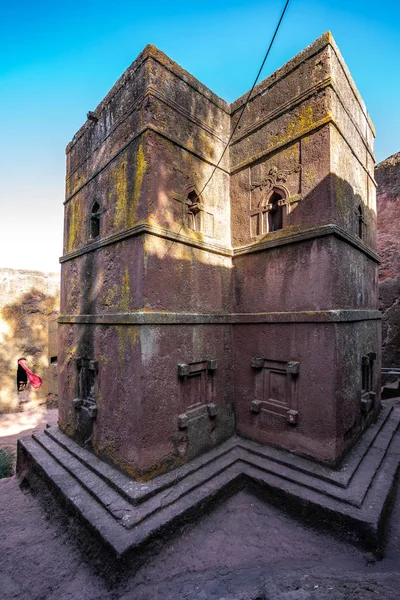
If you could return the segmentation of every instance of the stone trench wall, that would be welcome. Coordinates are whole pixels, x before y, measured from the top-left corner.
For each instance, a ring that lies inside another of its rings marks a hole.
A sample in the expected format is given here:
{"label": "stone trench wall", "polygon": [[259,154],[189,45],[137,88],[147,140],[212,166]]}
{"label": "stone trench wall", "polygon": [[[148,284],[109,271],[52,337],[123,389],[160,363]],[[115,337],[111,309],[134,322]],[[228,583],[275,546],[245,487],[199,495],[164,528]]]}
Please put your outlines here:
{"label": "stone trench wall", "polygon": [[[34,271],[6,269],[0,270],[0,369],[1,373],[0,394],[0,412],[10,412],[20,410],[24,405],[21,401],[52,406],[57,402],[57,333],[56,320],[59,308],[59,274]],[[22,396],[18,394],[16,381],[17,361],[21,357],[25,357],[29,367],[43,379],[43,385],[38,390],[28,389]]]}
{"label": "stone trench wall", "polygon": [[395,367],[400,368],[400,151],[377,165],[375,172],[375,177],[378,185],[377,192],[378,246],[381,262],[379,273],[379,285],[380,309],[383,315],[382,328],[382,367]]}

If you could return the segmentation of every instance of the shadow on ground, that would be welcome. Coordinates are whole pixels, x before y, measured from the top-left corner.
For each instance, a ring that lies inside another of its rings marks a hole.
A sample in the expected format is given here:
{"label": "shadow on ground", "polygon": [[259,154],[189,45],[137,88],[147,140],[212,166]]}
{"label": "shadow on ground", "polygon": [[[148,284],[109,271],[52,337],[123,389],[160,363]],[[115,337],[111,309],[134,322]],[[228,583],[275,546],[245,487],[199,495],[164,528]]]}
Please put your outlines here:
{"label": "shadow on ground", "polygon": [[385,560],[380,561],[327,534],[316,531],[293,520],[282,511],[263,502],[246,491],[241,491],[195,524],[183,526],[173,538],[161,545],[154,544],[145,552],[117,566],[77,522],[61,510],[48,491],[37,497],[29,490],[20,490],[16,476],[0,482],[0,516],[2,527],[0,546],[0,585],[3,599],[34,600],[142,600],[171,599],[280,600],[373,598],[397,600],[400,581],[400,563],[398,552],[400,525],[400,502],[396,500],[390,522]]}

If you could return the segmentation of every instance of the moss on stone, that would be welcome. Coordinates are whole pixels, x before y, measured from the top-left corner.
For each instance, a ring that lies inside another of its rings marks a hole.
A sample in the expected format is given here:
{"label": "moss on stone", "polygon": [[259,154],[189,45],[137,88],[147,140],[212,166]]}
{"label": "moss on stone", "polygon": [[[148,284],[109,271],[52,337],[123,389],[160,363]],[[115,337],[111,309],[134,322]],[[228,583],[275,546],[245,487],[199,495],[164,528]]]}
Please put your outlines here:
{"label": "moss on stone", "polygon": [[0,448],[0,479],[10,477],[13,473],[13,455],[10,451],[6,449]]}

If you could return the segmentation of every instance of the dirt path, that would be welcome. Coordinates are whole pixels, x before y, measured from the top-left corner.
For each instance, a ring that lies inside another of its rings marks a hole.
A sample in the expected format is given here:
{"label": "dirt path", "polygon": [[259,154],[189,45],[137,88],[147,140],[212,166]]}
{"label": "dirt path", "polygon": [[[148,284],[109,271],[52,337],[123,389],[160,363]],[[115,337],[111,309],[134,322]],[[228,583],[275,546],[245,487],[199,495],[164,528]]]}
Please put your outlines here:
{"label": "dirt path", "polygon": [[44,430],[47,424],[53,426],[57,424],[58,414],[58,409],[51,409],[32,407],[34,408],[28,408],[22,412],[12,413],[0,414],[0,447],[9,450],[14,456],[14,464],[16,459],[17,440],[21,437],[27,436]]}

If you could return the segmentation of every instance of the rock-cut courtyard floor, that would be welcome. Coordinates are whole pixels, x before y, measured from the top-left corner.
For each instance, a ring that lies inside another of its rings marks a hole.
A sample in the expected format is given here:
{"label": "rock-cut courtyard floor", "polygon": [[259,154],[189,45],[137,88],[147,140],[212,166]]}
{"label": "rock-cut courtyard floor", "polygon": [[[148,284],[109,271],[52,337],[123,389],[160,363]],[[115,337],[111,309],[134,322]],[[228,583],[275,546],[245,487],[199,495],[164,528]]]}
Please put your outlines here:
{"label": "rock-cut courtyard floor", "polygon": [[[240,600],[326,600],[356,599],[396,600],[400,599],[400,493],[398,489],[388,523],[385,557],[381,560],[331,535],[306,526],[293,519],[282,510],[266,503],[247,491],[241,491],[197,521],[183,527],[172,537],[162,543],[155,543],[145,553],[119,566],[109,559],[91,536],[71,517],[66,514],[48,492],[36,495],[29,489],[21,489],[17,477],[0,480],[0,600]],[[0,446],[11,446],[18,436],[18,430],[12,438],[0,440]],[[45,414],[30,427],[37,430],[46,424]],[[53,424],[57,416],[54,411],[46,415]],[[20,434],[25,435],[30,432],[29,423]]]}

